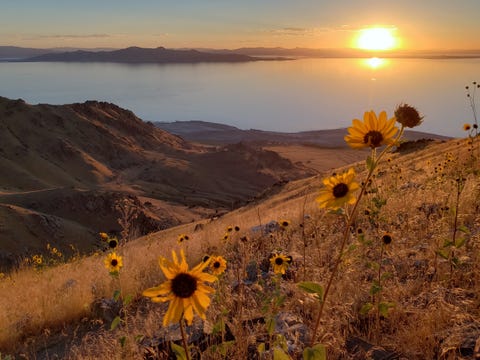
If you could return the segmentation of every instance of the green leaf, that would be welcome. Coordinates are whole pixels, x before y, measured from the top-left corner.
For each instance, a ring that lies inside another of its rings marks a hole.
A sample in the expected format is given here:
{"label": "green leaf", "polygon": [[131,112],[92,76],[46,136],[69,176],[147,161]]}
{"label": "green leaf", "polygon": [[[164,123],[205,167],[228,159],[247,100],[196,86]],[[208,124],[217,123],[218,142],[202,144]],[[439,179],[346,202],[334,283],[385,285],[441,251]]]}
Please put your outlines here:
{"label": "green leaf", "polygon": [[129,305],[133,298],[134,297],[130,294],[128,294],[125,298],[123,302],[124,306],[125,306]]}
{"label": "green leaf", "polygon": [[289,360],[291,359],[289,355],[285,353],[286,352],[282,349],[278,347],[275,347],[273,350],[273,359],[276,360]]}
{"label": "green leaf", "polygon": [[379,285],[378,281],[375,280],[372,285],[370,289],[370,295],[374,295],[378,293],[382,290],[382,286]]}
{"label": "green leaf", "polygon": [[464,233],[469,234],[470,232],[468,228],[464,225],[460,226],[456,229]]}
{"label": "green leaf", "polygon": [[449,258],[449,251],[446,249],[438,249],[436,252],[438,255],[444,259],[448,260]]}
{"label": "green leaf", "polygon": [[187,356],[186,355],[185,350],[182,346],[178,345],[173,342],[171,342],[171,348],[174,353],[175,353],[176,357],[177,360],[187,360]]}
{"label": "green leaf", "polygon": [[266,328],[269,335],[271,335],[275,332],[276,322],[274,317],[271,317],[267,319],[266,324]]}
{"label": "green leaf", "polygon": [[119,301],[118,300],[121,294],[120,290],[115,290],[113,294],[113,298],[115,301]]}
{"label": "green leaf", "polygon": [[381,279],[382,281],[390,279],[394,276],[393,275],[391,272],[386,272],[381,275]]}
{"label": "green leaf", "polygon": [[389,309],[394,307],[395,305],[395,303],[387,302],[380,302],[378,306],[378,310],[381,316],[382,315],[384,317],[388,317],[388,311]]}
{"label": "green leaf", "polygon": [[457,238],[455,241],[455,246],[457,249],[461,247],[465,244],[466,240],[466,238],[462,237],[464,238]]}
{"label": "green leaf", "polygon": [[[212,353],[219,353],[223,356],[225,357],[226,356],[229,349],[230,348],[235,344],[235,341],[226,341],[217,345],[213,345],[208,348],[208,350]],[[264,347],[265,343],[261,343],[258,348],[257,346],[257,350],[259,350],[259,347],[263,344]],[[263,352],[265,351],[263,348]]]}
{"label": "green leaf", "polygon": [[454,243],[449,239],[445,239],[442,247],[445,248],[452,246]]}
{"label": "green leaf", "polygon": [[261,343],[257,346],[257,350],[260,355],[264,354],[265,352],[265,343]]}
{"label": "green leaf", "polygon": [[325,346],[322,344],[317,344],[312,347],[308,347],[304,349],[303,355],[303,359],[306,360],[326,360],[327,358],[327,354]]}
{"label": "green leaf", "polygon": [[373,304],[369,302],[363,305],[359,312],[362,316],[366,316],[371,310],[373,308]]}
{"label": "green leaf", "polygon": [[301,282],[297,284],[298,287],[303,290],[307,292],[307,293],[316,294],[320,302],[322,302],[324,297],[324,291],[323,287],[319,284],[314,282],[310,282],[306,281],[307,282]]}
{"label": "green leaf", "polygon": [[118,316],[116,316],[113,320],[110,327],[110,330],[114,330],[120,323],[121,322],[121,318]]}
{"label": "green leaf", "polygon": [[371,156],[368,156],[366,160],[366,164],[367,170],[372,171],[375,167],[375,162]]}
{"label": "green leaf", "polygon": [[119,338],[119,342],[120,342],[122,348],[125,346],[126,342],[126,338],[125,336],[121,336],[123,337]]}

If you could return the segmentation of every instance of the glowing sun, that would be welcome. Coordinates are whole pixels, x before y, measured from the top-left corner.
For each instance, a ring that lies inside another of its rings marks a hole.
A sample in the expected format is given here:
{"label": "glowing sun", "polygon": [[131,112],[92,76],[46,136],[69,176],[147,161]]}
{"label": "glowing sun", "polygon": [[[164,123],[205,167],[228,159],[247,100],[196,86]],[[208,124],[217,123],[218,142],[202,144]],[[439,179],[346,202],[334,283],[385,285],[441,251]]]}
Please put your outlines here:
{"label": "glowing sun", "polygon": [[394,29],[391,28],[375,27],[361,30],[359,35],[356,41],[356,47],[366,50],[389,50],[394,48],[398,45],[395,37],[393,34]]}

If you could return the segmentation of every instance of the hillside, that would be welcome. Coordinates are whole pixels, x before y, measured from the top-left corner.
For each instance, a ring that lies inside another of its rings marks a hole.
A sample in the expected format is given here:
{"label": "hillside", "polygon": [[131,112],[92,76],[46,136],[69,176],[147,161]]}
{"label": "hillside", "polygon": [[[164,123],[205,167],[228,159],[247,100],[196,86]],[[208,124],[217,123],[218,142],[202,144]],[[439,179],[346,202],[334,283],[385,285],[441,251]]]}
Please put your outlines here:
{"label": "hillside", "polygon": [[[205,322],[196,317],[188,332],[193,349],[209,359],[233,359],[260,358],[262,344],[288,352],[291,359],[301,359],[303,349],[307,346],[318,312],[318,298],[301,290],[297,284],[304,280],[317,282],[325,287],[339,253],[343,233],[348,234],[348,242],[320,324],[318,341],[324,345],[329,359],[472,359],[477,355],[480,336],[479,305],[479,262],[480,185],[478,175],[478,143],[464,139],[430,143],[415,150],[391,154],[382,161],[359,207],[355,222],[347,230],[341,213],[319,209],[315,201],[323,179],[332,175],[330,171],[317,176],[290,182],[274,195],[247,205],[212,221],[203,220],[157,232],[121,246],[117,251],[125,261],[118,278],[112,278],[104,267],[103,257],[93,256],[77,260],[72,263],[36,271],[27,269],[0,280],[0,307],[6,309],[0,333],[0,351],[29,358],[50,358],[55,357],[75,359],[111,358],[175,358],[170,349],[170,339],[181,346],[179,326],[161,327],[167,304],[156,304],[141,296],[143,289],[160,284],[164,279],[158,266],[158,256],[170,258],[172,249],[184,248],[191,267],[207,254],[223,255],[227,260],[227,271],[213,285],[216,290]],[[268,260],[274,251],[292,256],[293,261],[284,276],[274,276]],[[366,178],[365,160],[335,169],[338,174],[353,166],[357,172],[359,182]],[[122,303],[112,299],[112,294],[119,288],[135,300],[122,311]],[[228,340],[218,339],[214,329],[222,324]],[[115,315],[126,319],[114,330],[109,330]],[[222,242],[226,228],[233,225],[240,227]],[[456,246],[445,242],[452,238],[453,229],[458,229]],[[177,244],[178,234],[188,234],[191,240]],[[285,228],[274,224],[282,218],[290,222]],[[273,358],[272,350],[265,349],[264,356]],[[382,315],[377,317],[374,304],[378,304]],[[382,240],[385,233],[390,237],[388,245]],[[30,301],[15,301],[29,297]],[[267,326],[273,320],[274,328]]]}
{"label": "hillside", "polygon": [[[274,184],[306,176],[312,173],[271,152],[241,145],[233,145],[216,148],[194,145],[139,119],[131,112],[112,104],[93,101],[83,103],[57,106],[44,104],[30,105],[23,101],[0,98],[0,209],[3,215],[0,230],[0,269],[8,268],[34,253],[44,251],[48,243],[61,249],[65,254],[72,255],[77,251],[84,253],[99,248],[98,231],[105,231],[118,235],[123,229],[125,238],[132,238],[175,225],[214,215],[239,206],[254,198]],[[121,226],[117,220],[130,216],[129,230]]]}

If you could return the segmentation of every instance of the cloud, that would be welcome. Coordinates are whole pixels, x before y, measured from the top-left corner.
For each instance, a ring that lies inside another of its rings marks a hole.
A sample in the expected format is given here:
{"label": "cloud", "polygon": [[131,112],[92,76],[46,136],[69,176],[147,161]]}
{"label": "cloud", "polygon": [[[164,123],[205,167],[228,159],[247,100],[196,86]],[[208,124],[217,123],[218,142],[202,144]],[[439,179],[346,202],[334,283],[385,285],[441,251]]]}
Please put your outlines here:
{"label": "cloud", "polygon": [[49,39],[82,39],[103,38],[109,38],[112,36],[108,34],[52,34],[50,35],[39,35],[32,37],[28,38],[28,40]]}

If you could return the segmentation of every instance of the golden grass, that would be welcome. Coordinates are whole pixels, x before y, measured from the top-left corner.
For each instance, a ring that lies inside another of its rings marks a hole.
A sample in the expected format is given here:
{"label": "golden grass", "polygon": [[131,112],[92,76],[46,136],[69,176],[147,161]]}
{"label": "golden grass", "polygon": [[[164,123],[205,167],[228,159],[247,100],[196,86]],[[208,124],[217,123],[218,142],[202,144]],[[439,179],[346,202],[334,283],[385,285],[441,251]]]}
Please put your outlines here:
{"label": "golden grass", "polygon": [[[135,240],[120,247],[117,252],[124,257],[124,266],[117,281],[110,277],[103,264],[104,253],[40,271],[22,269],[0,280],[0,351],[15,354],[23,352],[32,356],[46,346],[39,340],[48,328],[53,331],[84,323],[103,322],[104,327],[86,326],[75,339],[66,337],[63,341],[66,357],[74,359],[114,358],[137,358],[143,356],[147,344],[165,333],[160,324],[165,307],[150,304],[140,296],[143,289],[160,284],[162,277],[157,262],[159,256],[170,256],[171,248],[178,248],[178,234],[188,234],[191,239],[183,243],[190,265],[197,263],[205,253],[222,255],[229,261],[229,268],[220,282],[206,321],[211,325],[223,317],[234,333],[237,343],[226,358],[245,359],[261,339],[267,339],[264,324],[245,329],[245,321],[271,314],[262,309],[262,304],[275,298],[270,277],[248,285],[242,285],[248,264],[261,265],[273,250],[281,250],[294,256],[291,279],[280,282],[279,292],[288,296],[277,313],[302,319],[298,325],[311,332],[317,309],[317,301],[297,288],[296,282],[306,280],[325,284],[330,274],[344,225],[342,217],[318,210],[314,200],[322,180],[320,176],[288,183],[281,192],[265,200],[234,211],[214,221],[203,221],[203,229],[194,231],[198,222],[176,227]],[[336,280],[320,326],[319,340],[328,347],[329,359],[350,358],[345,345],[347,339],[357,337],[395,351],[410,359],[448,359],[458,357],[465,336],[480,336],[471,325],[480,329],[479,215],[480,185],[478,161],[472,165],[466,140],[453,140],[404,155],[394,154],[380,166],[369,193],[364,199]],[[384,232],[392,233],[393,241],[383,254],[382,271],[392,275],[384,281],[381,297],[395,305],[381,321],[380,338],[376,337],[374,315],[360,316],[359,311],[364,303],[372,300],[369,290],[376,273],[370,265],[379,259],[379,239]],[[437,250],[452,234],[455,204],[455,177],[465,176],[465,186],[459,199],[458,224],[469,230],[465,246],[454,250],[461,262],[453,271],[447,261],[437,255]],[[114,331],[108,331],[109,324],[93,304],[100,299],[110,299],[116,289],[134,296],[135,301],[127,309],[127,323]],[[273,236],[250,233],[252,227],[280,219],[291,220],[289,229],[274,231]],[[292,358],[300,357],[307,340],[292,337]],[[240,229],[226,245],[221,240],[228,225],[238,225]],[[356,233],[360,227],[371,245],[361,243]],[[376,197],[387,201],[374,215]],[[354,165],[361,178],[365,165],[361,162]],[[122,348],[117,340],[123,336],[129,345]],[[22,345],[23,340],[32,343],[30,347]],[[241,236],[248,236],[248,241],[240,241]],[[453,154],[453,160],[447,161],[448,154]],[[214,359],[223,357],[209,354]]]}

